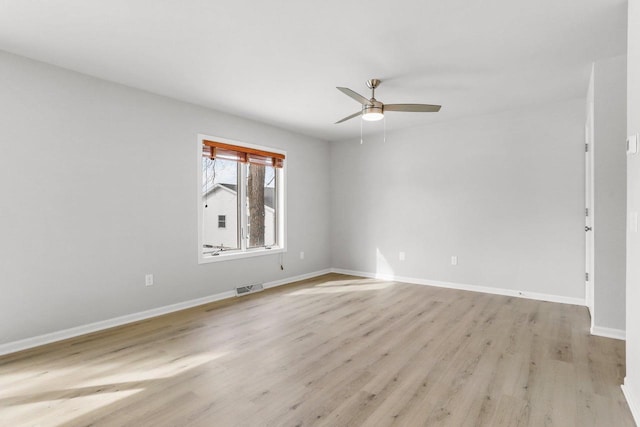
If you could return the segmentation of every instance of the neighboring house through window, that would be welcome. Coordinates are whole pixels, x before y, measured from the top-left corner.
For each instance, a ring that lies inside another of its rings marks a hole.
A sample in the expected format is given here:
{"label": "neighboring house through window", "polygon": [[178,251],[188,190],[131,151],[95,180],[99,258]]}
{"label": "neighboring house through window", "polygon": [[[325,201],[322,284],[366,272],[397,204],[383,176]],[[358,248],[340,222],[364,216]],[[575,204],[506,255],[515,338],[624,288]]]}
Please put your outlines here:
{"label": "neighboring house through window", "polygon": [[284,181],[285,153],[270,148],[199,135],[200,150],[202,154],[199,171],[200,195],[199,235],[200,241],[200,262],[217,261],[223,259],[272,253],[284,250],[285,242],[284,205]]}

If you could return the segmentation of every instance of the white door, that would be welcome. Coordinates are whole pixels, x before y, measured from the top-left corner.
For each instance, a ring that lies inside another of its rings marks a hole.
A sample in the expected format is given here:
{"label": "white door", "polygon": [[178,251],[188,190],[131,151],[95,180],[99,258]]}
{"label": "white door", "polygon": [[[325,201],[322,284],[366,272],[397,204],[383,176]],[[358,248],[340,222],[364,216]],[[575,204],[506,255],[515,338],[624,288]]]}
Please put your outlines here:
{"label": "white door", "polygon": [[593,230],[594,218],[593,200],[594,176],[593,166],[594,152],[594,146],[593,105],[589,105],[587,112],[587,122],[585,126],[585,296],[586,304],[590,312],[591,322],[593,327],[594,307],[594,264],[593,260],[594,248],[594,234]]}

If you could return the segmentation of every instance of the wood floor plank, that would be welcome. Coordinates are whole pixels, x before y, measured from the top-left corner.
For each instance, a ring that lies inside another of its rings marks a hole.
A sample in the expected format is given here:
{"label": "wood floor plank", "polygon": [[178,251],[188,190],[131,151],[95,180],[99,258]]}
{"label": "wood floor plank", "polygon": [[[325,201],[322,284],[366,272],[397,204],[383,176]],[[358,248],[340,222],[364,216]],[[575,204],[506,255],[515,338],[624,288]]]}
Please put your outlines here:
{"label": "wood floor plank", "polygon": [[6,356],[0,358],[0,425],[17,426],[376,426],[634,426],[619,385],[624,377],[624,342],[590,335],[587,308],[508,297],[331,274],[243,297],[210,304]]}

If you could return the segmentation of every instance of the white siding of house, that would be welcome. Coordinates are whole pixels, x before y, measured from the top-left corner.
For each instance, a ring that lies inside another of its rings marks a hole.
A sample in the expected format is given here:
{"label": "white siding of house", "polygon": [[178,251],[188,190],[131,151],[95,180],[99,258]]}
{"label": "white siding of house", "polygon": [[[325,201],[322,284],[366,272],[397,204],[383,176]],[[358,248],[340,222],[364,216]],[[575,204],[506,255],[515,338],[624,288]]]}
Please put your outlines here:
{"label": "white siding of house", "polygon": [[[239,246],[237,239],[237,201],[236,192],[224,187],[219,187],[210,193],[206,203],[208,207],[203,209],[203,243],[218,246],[222,244],[226,247],[235,247]],[[265,244],[270,245],[275,244],[275,209],[265,205]],[[218,228],[218,215],[226,215],[226,228]]]}
{"label": "white siding of house", "polygon": [[[208,207],[203,209],[203,243],[217,246],[222,244],[226,247],[230,247],[234,248],[239,246],[237,236],[237,200],[236,193],[223,187],[222,186],[210,193],[206,203]],[[226,228],[218,228],[218,215],[226,215]]]}

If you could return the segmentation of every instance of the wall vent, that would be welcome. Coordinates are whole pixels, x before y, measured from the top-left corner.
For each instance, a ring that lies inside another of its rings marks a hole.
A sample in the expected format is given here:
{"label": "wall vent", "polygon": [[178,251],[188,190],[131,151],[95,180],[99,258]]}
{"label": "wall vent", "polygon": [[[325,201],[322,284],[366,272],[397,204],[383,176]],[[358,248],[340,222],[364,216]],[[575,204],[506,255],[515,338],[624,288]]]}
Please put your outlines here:
{"label": "wall vent", "polygon": [[240,296],[252,293],[258,292],[264,290],[264,288],[262,284],[252,284],[254,285],[249,285],[241,286],[236,288],[236,296]]}

